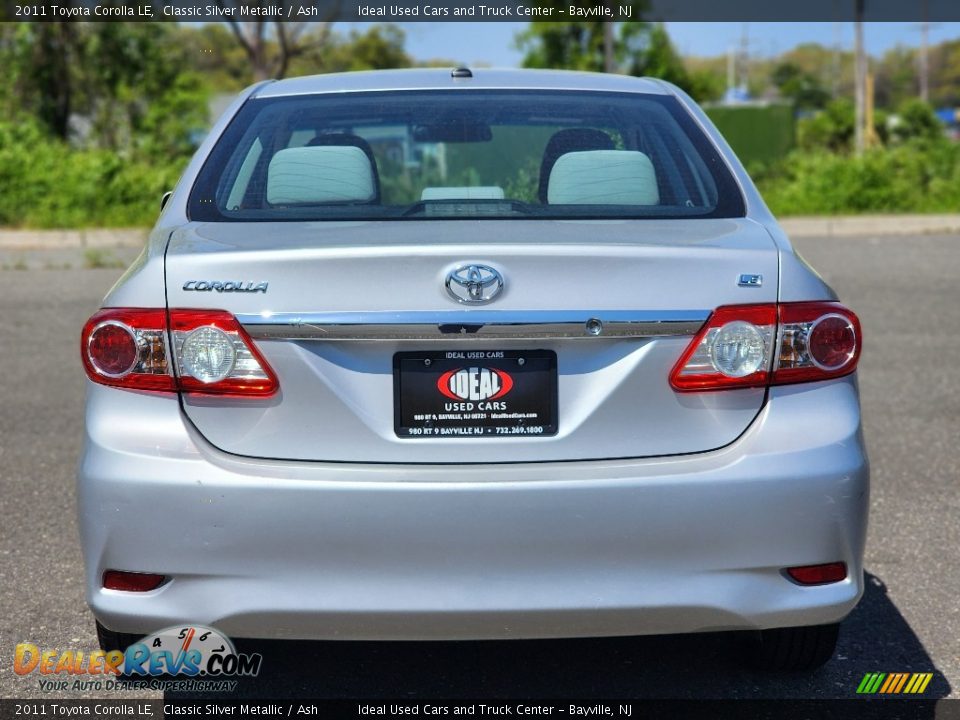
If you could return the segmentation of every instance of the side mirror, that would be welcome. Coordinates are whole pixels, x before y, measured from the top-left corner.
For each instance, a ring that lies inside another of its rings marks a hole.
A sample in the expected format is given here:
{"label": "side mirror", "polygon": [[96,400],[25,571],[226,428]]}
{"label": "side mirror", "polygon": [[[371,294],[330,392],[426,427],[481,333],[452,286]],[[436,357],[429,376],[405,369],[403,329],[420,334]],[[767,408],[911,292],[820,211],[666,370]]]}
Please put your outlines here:
{"label": "side mirror", "polygon": [[162,211],[173,193],[172,191],[166,191],[162,196],[160,204],[160,210]]}

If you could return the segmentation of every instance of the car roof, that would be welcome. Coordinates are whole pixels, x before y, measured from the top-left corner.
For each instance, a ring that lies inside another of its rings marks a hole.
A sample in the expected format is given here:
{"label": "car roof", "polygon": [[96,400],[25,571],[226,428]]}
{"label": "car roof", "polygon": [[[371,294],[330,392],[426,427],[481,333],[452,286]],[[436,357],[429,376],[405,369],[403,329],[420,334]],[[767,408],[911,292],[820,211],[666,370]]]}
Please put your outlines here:
{"label": "car roof", "polygon": [[422,69],[384,70],[337,73],[291,78],[267,83],[255,92],[255,97],[278,97],[320,93],[404,90],[426,90],[459,88],[480,89],[520,89],[629,92],[664,95],[669,93],[668,87],[659,80],[612,74],[549,70],[475,68],[470,78],[453,78],[450,69]]}

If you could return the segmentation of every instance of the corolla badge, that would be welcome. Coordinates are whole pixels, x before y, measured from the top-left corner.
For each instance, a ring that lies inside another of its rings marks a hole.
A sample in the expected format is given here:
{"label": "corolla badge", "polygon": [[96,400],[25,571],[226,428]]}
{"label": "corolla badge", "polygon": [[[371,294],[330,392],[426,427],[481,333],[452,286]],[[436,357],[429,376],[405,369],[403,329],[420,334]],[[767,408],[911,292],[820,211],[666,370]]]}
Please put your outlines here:
{"label": "corolla badge", "polygon": [[468,304],[482,304],[490,302],[502,291],[504,283],[503,278],[499,272],[493,268],[485,265],[475,264],[461,266],[451,271],[447,276],[445,286],[449,295],[459,303]]}
{"label": "corolla badge", "polygon": [[254,293],[261,292],[266,293],[268,289],[268,282],[227,281],[209,280],[187,280],[181,288],[185,291],[192,291],[205,292],[209,291],[224,292],[241,292]]}

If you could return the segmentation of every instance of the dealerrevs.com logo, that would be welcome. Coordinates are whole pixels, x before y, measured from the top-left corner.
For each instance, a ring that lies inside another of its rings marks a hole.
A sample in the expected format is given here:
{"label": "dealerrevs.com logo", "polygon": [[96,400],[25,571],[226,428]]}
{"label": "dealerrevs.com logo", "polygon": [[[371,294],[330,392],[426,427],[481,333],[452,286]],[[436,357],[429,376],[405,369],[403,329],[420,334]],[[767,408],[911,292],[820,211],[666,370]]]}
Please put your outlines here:
{"label": "dealerrevs.com logo", "polygon": [[14,670],[18,675],[38,674],[46,677],[40,681],[42,690],[88,689],[62,678],[72,676],[87,676],[87,680],[102,684],[102,677],[123,676],[127,679],[169,677],[223,679],[241,677],[253,677],[259,674],[263,657],[258,653],[250,654],[238,653],[229,637],[212,628],[194,625],[171,627],[150,635],[131,645],[124,651],[116,650],[85,652],[78,650],[42,650],[33,643],[20,643],[15,647]]}

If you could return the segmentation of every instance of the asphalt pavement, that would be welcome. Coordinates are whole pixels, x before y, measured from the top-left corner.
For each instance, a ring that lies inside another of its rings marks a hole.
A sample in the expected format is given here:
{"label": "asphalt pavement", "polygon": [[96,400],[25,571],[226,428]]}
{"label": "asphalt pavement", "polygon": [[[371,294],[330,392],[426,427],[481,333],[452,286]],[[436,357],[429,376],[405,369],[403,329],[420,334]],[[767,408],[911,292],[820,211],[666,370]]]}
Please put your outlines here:
{"label": "asphalt pavement", "polygon": [[[865,598],[843,625],[838,651],[828,666],[811,675],[758,674],[742,669],[736,660],[741,639],[725,634],[619,639],[425,644],[268,642],[242,643],[242,648],[265,654],[261,677],[239,685],[240,696],[380,698],[472,697],[693,698],[851,698],[865,672],[934,672],[925,698],[960,697],[960,439],[960,236],[883,237],[871,238],[805,238],[795,244],[861,318],[866,338],[860,373],[866,439],[872,464],[872,508],[866,557],[868,580]],[[78,331],[121,271],[117,269],[86,269],[34,253],[30,262],[4,262],[0,271],[0,391],[4,407],[0,413],[0,698],[109,697],[107,692],[41,692],[36,674],[20,677],[12,671],[14,646],[30,641],[44,648],[95,650],[93,622],[84,604],[81,559],[75,517],[73,473],[80,446],[84,379],[78,356]],[[158,692],[122,690],[120,697],[160,697]]]}

